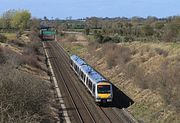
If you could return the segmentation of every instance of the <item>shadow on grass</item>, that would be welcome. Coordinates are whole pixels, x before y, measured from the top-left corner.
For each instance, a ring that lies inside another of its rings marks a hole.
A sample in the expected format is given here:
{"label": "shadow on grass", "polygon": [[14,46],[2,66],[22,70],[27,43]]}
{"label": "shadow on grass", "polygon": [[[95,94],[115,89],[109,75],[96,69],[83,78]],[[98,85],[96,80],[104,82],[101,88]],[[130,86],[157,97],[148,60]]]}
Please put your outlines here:
{"label": "shadow on grass", "polygon": [[114,85],[113,86],[113,102],[110,104],[100,104],[100,106],[105,107],[115,107],[120,109],[125,108],[127,108],[133,104],[135,102],[133,100],[120,90]]}

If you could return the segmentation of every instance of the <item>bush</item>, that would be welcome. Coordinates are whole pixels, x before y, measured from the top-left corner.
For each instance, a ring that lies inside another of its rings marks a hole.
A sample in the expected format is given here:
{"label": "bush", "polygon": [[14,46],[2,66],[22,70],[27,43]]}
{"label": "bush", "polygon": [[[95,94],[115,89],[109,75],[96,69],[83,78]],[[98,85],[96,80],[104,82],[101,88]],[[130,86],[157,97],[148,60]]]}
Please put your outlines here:
{"label": "bush", "polygon": [[6,66],[4,67],[0,67],[1,71],[0,76],[1,79],[0,84],[0,98],[1,102],[0,109],[1,109],[0,114],[0,120],[6,122],[4,121],[13,122],[37,122],[41,120],[40,117],[46,112],[43,110],[47,109],[47,105],[49,102],[50,94],[49,89],[49,85],[45,82],[29,75],[18,71],[14,69],[10,66]]}
{"label": "bush", "polygon": [[84,31],[85,35],[89,35],[90,31],[90,28],[85,28]]}
{"label": "bush", "polygon": [[119,43],[123,41],[122,36],[119,36],[117,35],[113,37],[112,40],[114,43]]}
{"label": "bush", "polygon": [[102,34],[100,33],[96,33],[94,37],[95,37],[95,40],[99,43],[104,43],[103,40],[104,38]]}
{"label": "bush", "polygon": [[[159,79],[160,89],[161,89],[160,91],[162,96],[167,104],[170,104],[175,107],[175,108],[178,112],[180,109],[180,104],[179,106],[180,100],[179,101],[180,96],[180,92],[179,90],[180,84],[180,63],[178,61],[179,57],[177,57],[174,59],[169,59],[163,62],[161,66],[161,68],[159,72]],[[173,63],[172,62],[171,60],[175,61],[176,62],[172,65],[169,63]]]}
{"label": "bush", "polygon": [[5,64],[7,60],[7,58],[4,53],[3,48],[0,47],[0,65],[3,64]]}
{"label": "bush", "polygon": [[155,49],[156,53],[158,53],[158,54],[163,56],[166,57],[168,56],[168,51],[162,50],[164,49],[156,48]]}
{"label": "bush", "polygon": [[146,77],[145,72],[142,68],[138,67],[135,72],[134,78],[136,83],[139,87],[143,89],[147,89],[148,87],[148,82],[146,78],[147,76]]}
{"label": "bush", "polygon": [[123,40],[125,42],[132,42],[134,40],[132,36],[125,36]]}
{"label": "bush", "polygon": [[126,68],[126,72],[125,70],[127,77],[128,75],[128,79],[130,77],[134,77],[136,74],[137,65],[132,63],[128,63],[130,64],[127,64]]}
{"label": "bush", "polygon": [[0,42],[2,43],[6,43],[7,39],[7,37],[1,34],[0,35]]}
{"label": "bush", "polygon": [[22,40],[18,39],[19,40],[13,40],[9,43],[19,46],[17,47],[25,47],[26,45]]}
{"label": "bush", "polygon": [[101,43],[104,43],[112,41],[112,38],[109,36],[104,36]]}
{"label": "bush", "polygon": [[28,44],[26,45],[28,46],[24,47],[23,52],[23,54],[30,55],[35,55],[33,56],[40,55],[42,56],[44,53],[42,48],[42,44],[39,42],[32,42]]}
{"label": "bush", "polygon": [[120,65],[124,65],[131,60],[131,50],[127,47],[123,46],[119,46],[115,44],[108,43],[104,45],[102,49],[103,54],[105,54],[105,56],[108,68],[113,68],[111,67],[115,66],[119,64]]}

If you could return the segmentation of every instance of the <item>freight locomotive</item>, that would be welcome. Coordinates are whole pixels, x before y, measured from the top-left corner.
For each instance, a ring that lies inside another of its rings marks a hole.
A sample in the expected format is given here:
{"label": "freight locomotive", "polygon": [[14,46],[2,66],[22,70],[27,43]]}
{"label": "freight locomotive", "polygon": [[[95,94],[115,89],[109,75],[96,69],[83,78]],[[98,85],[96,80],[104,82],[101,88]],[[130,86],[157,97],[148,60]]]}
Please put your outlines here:
{"label": "freight locomotive", "polygon": [[70,65],[79,78],[91,94],[94,98],[96,103],[108,103],[112,102],[113,98],[113,94],[112,83],[103,76],[89,65],[82,59],[80,57],[76,55],[72,55],[70,58]]}
{"label": "freight locomotive", "polygon": [[51,27],[41,27],[39,37],[40,35],[40,37],[42,41],[55,40],[55,34],[56,34],[55,30]]}

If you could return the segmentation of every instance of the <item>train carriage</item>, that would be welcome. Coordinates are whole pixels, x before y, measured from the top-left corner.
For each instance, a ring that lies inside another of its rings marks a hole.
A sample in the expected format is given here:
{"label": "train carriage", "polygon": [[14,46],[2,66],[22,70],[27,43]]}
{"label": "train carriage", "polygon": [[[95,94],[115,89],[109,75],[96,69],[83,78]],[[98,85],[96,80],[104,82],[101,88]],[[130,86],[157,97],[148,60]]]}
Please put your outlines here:
{"label": "train carriage", "polygon": [[95,102],[99,102],[97,103],[104,102],[102,103],[112,102],[113,96],[112,85],[110,81],[109,81],[94,69],[83,60],[79,57],[75,55],[72,55],[70,58],[70,63],[72,68],[78,76],[88,90],[95,99]]}

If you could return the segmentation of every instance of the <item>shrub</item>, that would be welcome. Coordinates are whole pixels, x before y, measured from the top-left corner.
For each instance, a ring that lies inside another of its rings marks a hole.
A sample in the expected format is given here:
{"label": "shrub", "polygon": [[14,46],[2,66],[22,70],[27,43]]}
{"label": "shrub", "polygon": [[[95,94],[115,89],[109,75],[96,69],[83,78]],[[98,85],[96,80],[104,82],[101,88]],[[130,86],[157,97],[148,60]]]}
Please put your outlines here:
{"label": "shrub", "polygon": [[0,42],[2,43],[6,43],[7,39],[7,37],[1,34],[0,35]]}
{"label": "shrub", "polygon": [[41,120],[40,117],[45,113],[43,109],[47,109],[47,105],[49,102],[50,94],[49,89],[49,85],[41,80],[37,78],[33,77],[14,69],[9,66],[4,66],[6,67],[1,67],[1,71],[0,76],[1,79],[0,84],[0,94],[1,106],[0,104],[1,113],[0,117],[1,121],[16,122],[37,122]]}
{"label": "shrub", "polygon": [[139,85],[139,87],[143,89],[147,89],[148,87],[148,80],[147,82],[145,72],[142,68],[138,67],[135,72],[134,78],[137,85]]}
{"label": "shrub", "polygon": [[168,56],[168,51],[162,50],[164,49],[156,48],[155,49],[156,53],[158,53],[158,54],[163,56],[166,57]]}
{"label": "shrub", "polygon": [[130,77],[134,77],[136,74],[137,65],[132,63],[128,63],[130,64],[127,64],[126,68],[126,72],[125,70],[127,76]]}
{"label": "shrub", "polygon": [[97,32],[95,36],[94,36],[96,41],[99,43],[104,43],[103,40],[104,38],[102,34],[98,33]]}
{"label": "shrub", "polygon": [[101,43],[104,43],[112,41],[112,38],[109,36],[104,36]]}
{"label": "shrub", "polygon": [[[180,85],[180,63],[178,62],[178,58],[180,57],[176,57],[172,59],[169,59],[168,59],[163,62],[160,67],[159,71],[155,72],[151,77],[150,76],[148,82],[150,82],[149,87],[149,88],[159,90],[160,93],[164,100],[167,105],[171,105],[178,113],[180,109],[180,93],[179,89]],[[175,62],[173,64],[169,64],[172,63],[172,60]]]}
{"label": "shrub", "polygon": [[3,48],[0,47],[0,65],[3,64],[5,64],[7,60],[7,58],[4,53]]}
{"label": "shrub", "polygon": [[113,44],[108,43],[104,45],[102,49],[102,52],[105,54],[106,60],[108,67],[108,68],[112,68],[112,67],[117,65],[120,64],[118,65],[123,65],[130,61],[131,57],[131,52],[129,48],[124,46],[120,46]]}
{"label": "shrub", "polygon": [[90,32],[90,28],[85,28],[84,31],[85,34],[88,35],[89,35]]}
{"label": "shrub", "polygon": [[120,62],[126,63],[130,61],[131,59],[131,52],[130,48],[129,48],[125,46],[119,46],[118,50],[117,48],[117,54],[118,52],[119,56],[118,58]]}
{"label": "shrub", "polygon": [[26,45],[22,40],[18,39],[17,40],[13,40],[9,43],[19,46],[17,47],[24,47]]}
{"label": "shrub", "polygon": [[113,52],[109,52],[107,56],[106,55],[106,59],[107,67],[110,69],[114,66],[118,65],[117,64],[115,60],[116,58],[116,56]]}
{"label": "shrub", "polygon": [[30,55],[35,55],[33,56],[38,55],[43,55],[44,53],[42,47],[41,49],[42,45],[40,42],[32,42],[28,44],[26,45],[28,46],[24,47],[23,52],[23,54]]}
{"label": "shrub", "polygon": [[32,42],[37,42],[42,40],[39,38],[39,34],[38,30],[32,30],[34,31],[30,31],[29,36],[29,37]]}
{"label": "shrub", "polygon": [[119,43],[123,41],[122,37],[117,35],[113,37],[112,40],[114,43]]}
{"label": "shrub", "polygon": [[131,36],[125,36],[123,40],[123,42],[131,42],[135,39]]}

